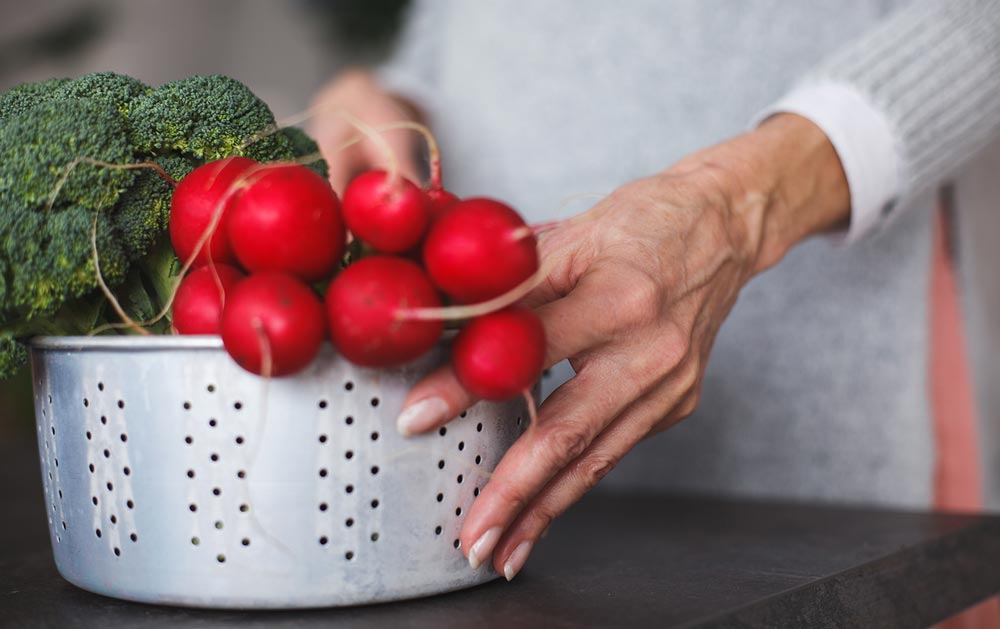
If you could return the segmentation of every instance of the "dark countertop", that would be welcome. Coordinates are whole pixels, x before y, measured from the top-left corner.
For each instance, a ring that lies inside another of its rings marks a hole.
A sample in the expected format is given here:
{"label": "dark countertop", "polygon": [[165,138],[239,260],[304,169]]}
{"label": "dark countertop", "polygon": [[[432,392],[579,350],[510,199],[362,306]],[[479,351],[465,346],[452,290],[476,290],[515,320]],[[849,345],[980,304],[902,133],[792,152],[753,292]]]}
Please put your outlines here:
{"label": "dark countertop", "polygon": [[1000,590],[1000,517],[910,513],[800,505],[741,502],[649,495],[591,495],[560,520],[513,583],[495,582],[469,590],[415,601],[355,608],[288,612],[213,612],[128,603],[78,590],[58,576],[50,552],[35,445],[0,445],[3,515],[0,519],[0,627],[116,628],[185,627],[485,627],[728,626],[751,627],[796,626],[928,626]]}

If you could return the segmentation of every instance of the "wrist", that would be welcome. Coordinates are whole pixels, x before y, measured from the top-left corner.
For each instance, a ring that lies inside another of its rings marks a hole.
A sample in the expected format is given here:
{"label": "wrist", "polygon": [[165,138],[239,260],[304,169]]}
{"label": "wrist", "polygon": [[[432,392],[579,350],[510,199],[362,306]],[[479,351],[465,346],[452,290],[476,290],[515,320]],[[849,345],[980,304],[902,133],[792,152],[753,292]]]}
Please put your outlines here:
{"label": "wrist", "polygon": [[753,144],[758,170],[765,173],[761,178],[767,188],[762,192],[767,200],[763,222],[762,239],[755,272],[763,271],[780,261],[791,248],[807,237],[846,225],[850,215],[850,193],[846,176],[835,148],[820,128],[806,118],[793,114],[779,114],[770,118],[744,137]]}
{"label": "wrist", "polygon": [[778,263],[795,244],[812,235],[836,228],[849,220],[850,196],[846,177],[835,149],[823,132],[806,118],[792,114],[777,114],[754,130],[688,157],[675,167],[681,172],[704,169],[715,171],[714,179],[721,187],[733,217],[744,235],[744,253],[752,276]]}

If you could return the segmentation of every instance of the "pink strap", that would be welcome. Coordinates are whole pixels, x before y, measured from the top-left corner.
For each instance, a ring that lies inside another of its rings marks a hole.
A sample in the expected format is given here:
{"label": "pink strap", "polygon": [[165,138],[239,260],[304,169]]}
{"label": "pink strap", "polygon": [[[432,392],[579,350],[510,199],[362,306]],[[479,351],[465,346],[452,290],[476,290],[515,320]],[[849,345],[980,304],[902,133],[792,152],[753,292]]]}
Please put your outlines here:
{"label": "pink strap", "polygon": [[[929,295],[930,328],[929,371],[929,393],[936,450],[936,461],[934,473],[934,507],[940,510],[978,512],[983,508],[981,470],[977,436],[977,424],[971,372],[966,352],[966,342],[960,304],[960,294],[951,243],[951,194],[947,189],[942,192],[935,217]],[[996,596],[940,624],[941,629],[966,629],[1000,627],[1000,605]]]}

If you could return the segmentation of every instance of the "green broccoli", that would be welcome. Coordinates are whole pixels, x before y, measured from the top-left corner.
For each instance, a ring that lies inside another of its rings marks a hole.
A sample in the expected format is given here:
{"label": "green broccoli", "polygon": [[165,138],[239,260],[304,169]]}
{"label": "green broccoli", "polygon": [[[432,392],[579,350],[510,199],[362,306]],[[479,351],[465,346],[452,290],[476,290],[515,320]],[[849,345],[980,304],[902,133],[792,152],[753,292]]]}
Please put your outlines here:
{"label": "green broccoli", "polygon": [[[319,148],[315,141],[300,129],[293,127],[288,127],[281,130],[280,134],[284,135],[289,142],[292,151],[295,156],[305,156],[319,154]],[[328,166],[324,159],[320,159],[305,165],[319,174],[325,179],[329,178]]]}
{"label": "green broccoli", "polygon": [[25,83],[0,94],[0,125],[7,119],[17,116],[43,101],[49,99],[54,92],[72,80],[65,78],[56,78],[36,83]]}
{"label": "green broccoli", "polygon": [[155,153],[174,151],[208,161],[232,155],[243,155],[261,161],[285,160],[292,155],[292,146],[283,135],[274,134],[245,146],[253,136],[274,124],[275,120],[268,106],[239,81],[222,75],[192,77],[168,83],[136,100],[131,118],[131,141],[141,151]]}
{"label": "green broccoli", "polygon": [[[146,319],[160,310],[169,297],[180,266],[166,236],[173,187],[152,169],[116,169],[77,160],[84,157],[115,164],[156,162],[176,181],[204,162],[240,153],[260,161],[286,160],[317,151],[315,143],[295,129],[257,137],[275,125],[271,110],[240,82],[220,75],[188,78],[153,89],[128,76],[106,72],[19,86],[0,95],[0,242],[0,379],[10,375],[24,363],[26,353],[18,341],[35,335],[83,335],[102,323],[117,321],[98,286],[90,238],[94,228],[101,276],[114,289],[125,311],[136,320]],[[150,331],[169,332],[169,320]],[[311,165],[325,174],[325,162]],[[65,177],[71,163],[78,162]]]}

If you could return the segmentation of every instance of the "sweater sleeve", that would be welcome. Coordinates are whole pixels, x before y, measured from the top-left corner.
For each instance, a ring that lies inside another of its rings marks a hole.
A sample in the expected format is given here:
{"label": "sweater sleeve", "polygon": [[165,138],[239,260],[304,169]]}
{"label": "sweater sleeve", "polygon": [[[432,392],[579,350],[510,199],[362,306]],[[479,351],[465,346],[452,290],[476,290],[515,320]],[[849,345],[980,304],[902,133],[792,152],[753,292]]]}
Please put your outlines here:
{"label": "sweater sleeve", "polygon": [[[851,188],[852,214],[848,240],[854,240],[872,231],[909,205],[908,201],[940,182],[1000,135],[1000,0],[917,0],[819,64],[790,93],[764,113],[791,111],[812,119],[831,138],[843,164]],[[836,100],[849,106],[850,115],[832,115]],[[871,181],[876,173],[882,181]]]}
{"label": "sweater sleeve", "polygon": [[388,61],[377,69],[376,76],[387,89],[411,102],[428,115],[433,108],[435,90],[440,64],[440,50],[439,41],[435,34],[441,30],[441,22],[448,14],[446,0],[412,0],[394,50]]}

